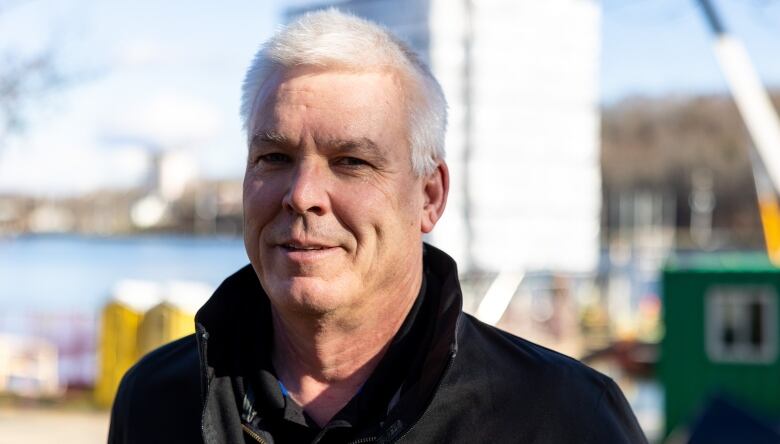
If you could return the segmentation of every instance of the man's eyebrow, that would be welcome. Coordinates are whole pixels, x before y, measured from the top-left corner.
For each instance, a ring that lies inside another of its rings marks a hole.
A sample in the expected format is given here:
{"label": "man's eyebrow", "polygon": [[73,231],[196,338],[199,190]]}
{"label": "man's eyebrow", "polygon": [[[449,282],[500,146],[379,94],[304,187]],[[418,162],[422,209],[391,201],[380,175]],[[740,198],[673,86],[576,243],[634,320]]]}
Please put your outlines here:
{"label": "man's eyebrow", "polygon": [[289,139],[279,133],[272,131],[261,131],[254,134],[250,142],[250,146],[255,145],[260,142],[270,143],[280,145],[287,145],[290,143]]}
{"label": "man's eyebrow", "polygon": [[339,151],[348,152],[354,151],[366,154],[381,155],[381,153],[376,143],[370,139],[365,137],[356,139],[344,140],[336,139],[330,140],[325,143],[329,148]]}
{"label": "man's eyebrow", "polygon": [[[382,157],[382,153],[377,144],[372,140],[366,137],[362,137],[355,139],[329,139],[322,142],[324,146],[333,151],[348,153],[358,153],[375,157]],[[290,139],[275,131],[270,130],[268,131],[260,131],[253,136],[250,142],[250,147],[262,144],[269,144],[283,146],[288,146],[292,145]]]}

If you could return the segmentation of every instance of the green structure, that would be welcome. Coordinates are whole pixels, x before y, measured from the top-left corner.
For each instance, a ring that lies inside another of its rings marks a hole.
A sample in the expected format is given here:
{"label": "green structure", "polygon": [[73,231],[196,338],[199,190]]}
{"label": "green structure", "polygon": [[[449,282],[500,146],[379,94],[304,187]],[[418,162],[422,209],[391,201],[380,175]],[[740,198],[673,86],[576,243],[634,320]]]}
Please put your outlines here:
{"label": "green structure", "polygon": [[660,374],[665,390],[665,412],[667,433],[694,420],[710,396],[724,394],[761,415],[780,420],[780,330],[777,323],[780,318],[780,268],[773,267],[764,255],[711,255],[672,260],[663,271],[663,314],[665,333],[661,351]]}

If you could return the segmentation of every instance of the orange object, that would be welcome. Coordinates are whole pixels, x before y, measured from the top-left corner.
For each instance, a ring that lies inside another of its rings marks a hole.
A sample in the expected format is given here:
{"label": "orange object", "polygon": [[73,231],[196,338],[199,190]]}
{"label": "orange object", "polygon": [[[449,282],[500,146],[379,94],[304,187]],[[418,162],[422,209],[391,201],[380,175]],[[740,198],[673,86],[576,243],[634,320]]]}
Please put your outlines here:
{"label": "orange object", "polygon": [[780,205],[776,196],[763,196],[759,201],[759,208],[764,234],[767,253],[773,264],[780,267]]}

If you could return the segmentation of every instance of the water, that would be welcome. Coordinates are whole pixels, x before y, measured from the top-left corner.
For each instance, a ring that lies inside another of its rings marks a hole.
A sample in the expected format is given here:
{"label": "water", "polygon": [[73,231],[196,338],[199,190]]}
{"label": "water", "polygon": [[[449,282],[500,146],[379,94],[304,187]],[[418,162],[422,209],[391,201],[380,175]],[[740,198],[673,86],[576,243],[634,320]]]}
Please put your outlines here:
{"label": "water", "polygon": [[196,280],[216,287],[221,281],[248,262],[242,240],[237,238],[203,238],[182,236],[86,237],[72,235],[25,236],[14,238],[0,238],[0,314],[40,312],[96,313],[109,297],[111,289],[118,280],[130,278],[161,281],[172,280]]}

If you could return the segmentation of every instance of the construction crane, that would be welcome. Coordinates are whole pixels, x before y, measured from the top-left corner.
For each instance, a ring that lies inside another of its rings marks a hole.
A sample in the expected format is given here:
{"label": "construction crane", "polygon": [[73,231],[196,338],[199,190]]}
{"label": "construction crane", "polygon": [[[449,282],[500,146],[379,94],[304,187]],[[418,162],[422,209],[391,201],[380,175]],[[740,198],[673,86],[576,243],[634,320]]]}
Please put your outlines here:
{"label": "construction crane", "polygon": [[729,88],[752,140],[751,162],[768,257],[775,265],[780,266],[780,204],[778,204],[778,195],[780,191],[780,120],[772,104],[768,93],[757,74],[744,47],[739,40],[727,32],[714,7],[710,0],[696,0],[713,34],[714,51],[728,84]]}

